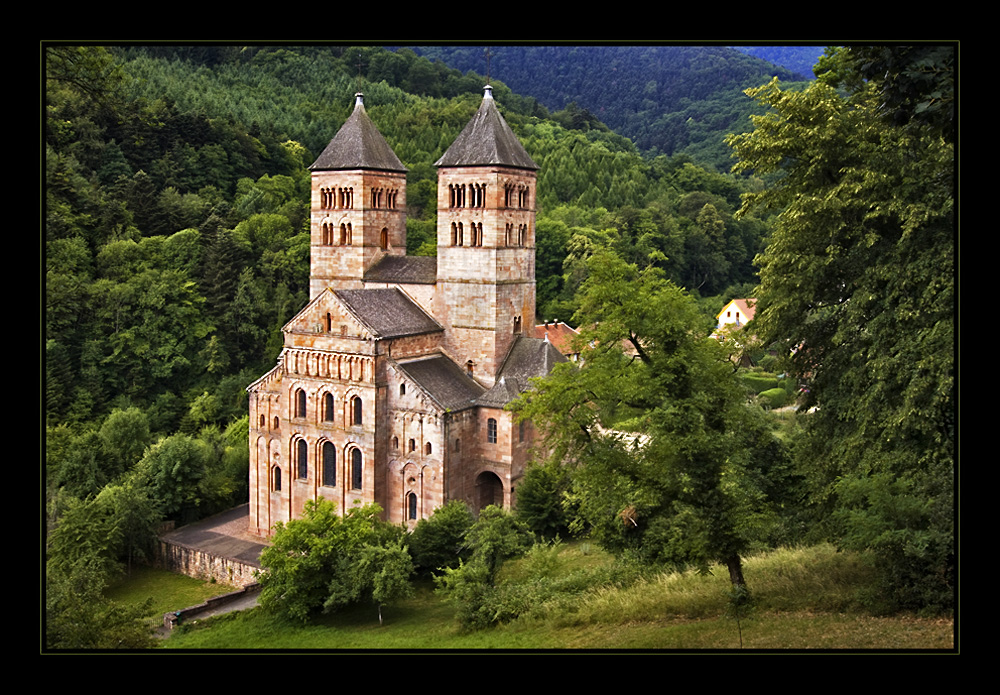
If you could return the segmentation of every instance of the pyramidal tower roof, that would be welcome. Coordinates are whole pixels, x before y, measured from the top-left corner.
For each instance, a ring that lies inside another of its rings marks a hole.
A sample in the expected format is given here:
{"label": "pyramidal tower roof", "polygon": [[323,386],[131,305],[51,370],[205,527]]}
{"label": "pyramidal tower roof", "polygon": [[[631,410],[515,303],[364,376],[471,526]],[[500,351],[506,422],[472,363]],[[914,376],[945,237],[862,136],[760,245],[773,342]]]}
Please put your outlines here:
{"label": "pyramidal tower roof", "polygon": [[406,168],[399,159],[368,116],[364,107],[362,93],[357,93],[354,111],[309,169],[314,170],[337,170],[370,169],[405,172]]}
{"label": "pyramidal tower roof", "polygon": [[449,148],[434,165],[442,167],[500,165],[535,170],[539,168],[529,155],[501,115],[492,96],[492,88],[487,84],[483,100],[477,112]]}

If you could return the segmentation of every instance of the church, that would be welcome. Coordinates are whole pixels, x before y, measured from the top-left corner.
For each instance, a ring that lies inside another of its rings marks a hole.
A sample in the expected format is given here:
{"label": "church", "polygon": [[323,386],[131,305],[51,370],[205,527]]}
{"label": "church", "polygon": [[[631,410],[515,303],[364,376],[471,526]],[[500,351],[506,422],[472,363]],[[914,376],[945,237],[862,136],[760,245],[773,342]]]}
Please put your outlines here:
{"label": "church", "polygon": [[437,162],[437,257],[406,256],[406,169],[365,111],[362,94],[357,94],[354,111],[311,167],[310,302],[283,327],[284,343],[275,367],[248,387],[250,426],[250,533],[267,537],[276,523],[299,517],[307,501],[322,498],[332,501],[341,513],[357,505],[378,503],[387,520],[412,526],[452,499],[464,500],[475,512],[490,504],[511,507],[535,437],[530,422],[518,422],[504,407],[565,357],[545,338],[535,338],[535,205],[538,168],[501,115],[488,85],[477,113]]}

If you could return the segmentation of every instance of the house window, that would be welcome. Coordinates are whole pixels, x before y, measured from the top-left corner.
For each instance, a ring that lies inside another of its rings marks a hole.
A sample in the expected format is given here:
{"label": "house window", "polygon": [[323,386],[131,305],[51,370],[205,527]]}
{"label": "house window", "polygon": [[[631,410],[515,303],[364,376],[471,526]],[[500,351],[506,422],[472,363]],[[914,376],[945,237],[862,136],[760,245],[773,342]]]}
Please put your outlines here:
{"label": "house window", "polygon": [[279,467],[275,466],[273,470],[273,491],[281,491],[281,470]]}
{"label": "house window", "polygon": [[432,451],[432,445],[430,442],[426,442],[424,446],[424,454],[427,455],[431,455]]}
{"label": "house window", "polygon": [[405,395],[406,391],[406,387],[405,384],[400,384],[399,389],[399,395],[401,396]]}
{"label": "house window", "polygon": [[305,440],[301,439],[297,441],[297,453],[296,457],[297,463],[297,478],[304,481],[308,475],[308,446]]}
{"label": "house window", "polygon": [[413,520],[417,519],[417,497],[415,493],[411,492],[407,494],[408,519]]}
{"label": "house window", "polygon": [[322,484],[328,487],[332,487],[336,486],[336,450],[334,446],[331,442],[327,441],[322,444],[322,464],[323,468],[322,475]]}
{"label": "house window", "polygon": [[330,393],[326,393],[324,397],[323,416],[323,420],[327,422],[332,422],[335,420],[334,405],[334,396]]}
{"label": "house window", "polygon": [[306,392],[302,389],[297,389],[295,393],[295,417],[300,418],[306,417]]}
{"label": "house window", "polygon": [[494,444],[497,443],[497,421],[493,418],[489,418],[487,422],[487,437],[488,443]]}
{"label": "house window", "polygon": [[399,448],[399,442],[398,437],[394,436],[392,440],[392,447],[394,450]]}
{"label": "house window", "polygon": [[352,489],[357,490],[362,490],[362,454],[360,449],[354,448],[351,453],[352,459]]}
{"label": "house window", "polygon": [[278,416],[275,416],[274,419],[274,427],[273,427],[275,430],[280,429],[280,420]]}
{"label": "house window", "polygon": [[416,447],[415,441],[416,440],[411,438],[409,441],[408,451],[412,452],[415,451]]}

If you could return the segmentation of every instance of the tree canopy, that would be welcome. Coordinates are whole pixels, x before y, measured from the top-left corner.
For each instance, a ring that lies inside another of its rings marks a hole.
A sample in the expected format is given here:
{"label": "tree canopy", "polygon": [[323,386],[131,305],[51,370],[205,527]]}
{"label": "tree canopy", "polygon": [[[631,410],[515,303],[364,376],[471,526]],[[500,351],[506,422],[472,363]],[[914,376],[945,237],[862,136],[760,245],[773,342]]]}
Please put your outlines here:
{"label": "tree canopy", "polygon": [[713,561],[726,565],[734,585],[744,586],[741,555],[768,539],[779,522],[777,507],[785,461],[783,450],[762,420],[760,410],[749,406],[724,349],[709,335],[711,327],[699,313],[696,302],[653,267],[642,269],[602,250],[589,258],[590,273],[580,291],[581,365],[558,364],[549,377],[537,381],[515,407],[521,417],[531,418],[543,431],[554,460],[569,468],[580,513],[606,547],[655,563],[706,568]]}
{"label": "tree canopy", "polygon": [[774,185],[747,196],[743,210],[759,212],[764,207],[780,211],[766,250],[758,259],[761,268],[755,327],[763,340],[781,345],[798,375],[808,380],[810,402],[818,408],[809,421],[809,470],[823,513],[816,519],[847,547],[874,550],[886,580],[884,595],[896,606],[950,605],[954,588],[954,452],[956,443],[955,350],[955,246],[953,94],[953,50],[926,51],[897,48],[832,50],[824,62],[820,81],[801,91],[783,89],[776,81],[747,93],[769,107],[769,114],[756,119],[754,132],[731,139],[739,159],[736,169],[774,178]]}

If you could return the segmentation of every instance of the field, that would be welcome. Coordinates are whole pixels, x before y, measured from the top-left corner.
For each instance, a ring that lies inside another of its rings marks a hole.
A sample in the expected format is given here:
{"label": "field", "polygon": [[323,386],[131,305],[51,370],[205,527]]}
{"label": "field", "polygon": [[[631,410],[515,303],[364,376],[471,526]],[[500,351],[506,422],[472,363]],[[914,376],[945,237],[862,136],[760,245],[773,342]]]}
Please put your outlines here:
{"label": "field", "polygon": [[[258,608],[188,625],[163,641],[162,649],[240,651],[244,650],[321,651],[338,650],[373,650],[478,652],[482,650],[626,651],[634,654],[694,651],[779,650],[799,653],[815,650],[938,652],[955,652],[956,638],[952,617],[872,616],[856,600],[872,577],[862,558],[825,546],[780,550],[746,559],[746,575],[757,601],[753,614],[738,621],[725,616],[727,584],[725,572],[655,574],[633,582],[623,588],[593,588],[569,597],[549,597],[534,604],[525,616],[491,629],[464,633],[456,624],[454,607],[441,599],[430,582],[421,583],[413,598],[382,610],[386,621],[380,626],[375,605],[363,605],[320,618],[307,625],[291,623]],[[567,544],[548,554],[546,572],[559,574],[598,566],[611,560],[585,544]],[[505,567],[505,582],[523,582],[538,575],[537,558]]]}

